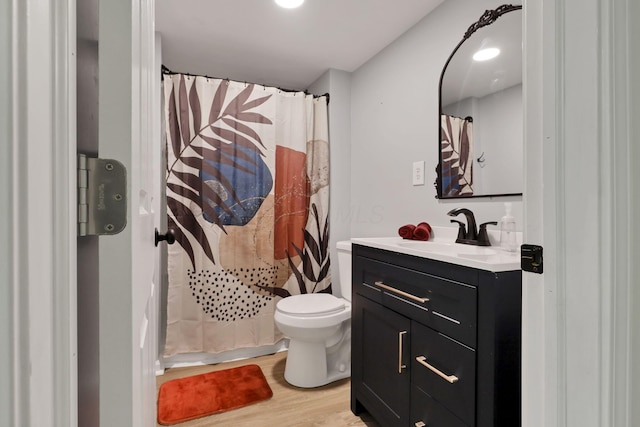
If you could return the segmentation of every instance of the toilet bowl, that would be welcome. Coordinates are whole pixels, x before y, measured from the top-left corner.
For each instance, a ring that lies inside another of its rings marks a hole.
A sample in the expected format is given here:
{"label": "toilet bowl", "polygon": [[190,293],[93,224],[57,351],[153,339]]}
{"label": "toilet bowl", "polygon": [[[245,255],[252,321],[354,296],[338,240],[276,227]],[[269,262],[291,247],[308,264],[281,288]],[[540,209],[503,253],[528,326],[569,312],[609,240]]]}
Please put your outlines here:
{"label": "toilet bowl", "polygon": [[340,271],[339,284],[343,298],[325,293],[295,295],[282,299],[277,303],[274,317],[276,326],[290,340],[285,370],[285,380],[292,385],[308,388],[320,386],[351,376],[351,242],[337,242],[338,256],[338,263]]}

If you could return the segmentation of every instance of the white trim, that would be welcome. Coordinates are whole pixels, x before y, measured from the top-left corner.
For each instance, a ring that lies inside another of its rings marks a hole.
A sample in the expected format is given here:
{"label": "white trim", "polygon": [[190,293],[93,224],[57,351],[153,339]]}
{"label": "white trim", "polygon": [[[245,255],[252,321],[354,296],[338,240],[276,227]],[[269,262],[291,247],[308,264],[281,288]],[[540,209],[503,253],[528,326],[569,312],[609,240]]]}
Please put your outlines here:
{"label": "white trim", "polygon": [[15,175],[16,165],[14,143],[16,139],[16,120],[14,99],[16,99],[15,62],[15,47],[17,22],[14,6],[11,2],[1,2],[0,7],[0,32],[0,93],[0,133],[0,205],[0,217],[4,219],[0,223],[0,234],[6,237],[5,244],[0,245],[0,377],[4,379],[0,383],[0,425],[12,426],[16,425],[16,418],[20,413],[20,404],[23,400],[20,389],[21,366],[18,362],[23,351],[17,339],[20,335],[17,329],[16,314],[18,307],[17,282],[15,276],[18,258],[15,245],[18,236],[15,211],[16,180]]}
{"label": "white trim", "polygon": [[[633,322],[634,309],[640,302],[633,290],[637,285],[633,279],[638,271],[634,261],[638,260],[637,235],[635,241],[633,233],[638,228],[634,221],[639,215],[632,205],[640,200],[639,193],[632,188],[639,180],[632,175],[637,171],[638,151],[632,150],[637,143],[638,132],[636,127],[635,140],[633,126],[634,118],[632,104],[640,101],[638,90],[633,93],[632,63],[640,58],[631,47],[635,40],[630,31],[634,17],[630,12],[630,2],[626,0],[605,2],[603,6],[603,23],[610,38],[604,48],[603,63],[612,84],[602,88],[606,98],[610,98],[610,105],[601,105],[603,114],[608,118],[610,126],[602,136],[602,141],[612,141],[609,158],[611,167],[607,192],[610,196],[607,213],[612,223],[608,244],[612,249],[610,253],[612,267],[603,281],[608,280],[613,284],[608,298],[612,300],[612,311],[607,331],[611,350],[607,367],[610,372],[606,386],[611,389],[608,411],[603,414],[602,425],[623,426],[636,426],[640,421],[633,413],[633,387],[639,387],[638,378],[633,376],[633,329],[637,322]],[[635,8],[637,21],[640,8]],[[636,81],[636,88],[640,86]]]}
{"label": "white trim", "polygon": [[14,349],[13,353],[14,411],[13,426],[28,425],[29,421],[29,401],[28,368],[30,355],[27,335],[29,326],[28,309],[26,300],[27,287],[20,284],[27,283],[25,275],[25,261],[26,251],[23,237],[27,230],[22,214],[28,209],[24,197],[19,196],[25,192],[25,186],[20,169],[24,156],[24,145],[18,143],[23,137],[24,132],[22,123],[25,119],[26,109],[24,102],[24,95],[26,83],[23,74],[26,67],[25,51],[27,46],[26,35],[26,4],[14,0],[12,14],[13,27],[12,32],[12,71],[13,91],[12,95],[13,125],[12,145],[13,149],[12,156],[13,169],[12,174],[13,223],[11,240],[13,259],[13,337]]}
{"label": "white trim", "polygon": [[[165,186],[164,170],[166,166],[164,160],[164,132],[162,116],[163,107],[162,94],[162,41],[160,33],[156,32],[154,36],[155,51],[154,56],[154,67],[153,80],[150,90],[152,98],[151,104],[152,112],[152,138],[158,145],[157,153],[160,157],[158,175],[154,183],[155,189],[153,194],[159,198],[154,204],[154,209],[156,213],[155,225],[158,230],[164,230],[167,222],[161,217],[166,216],[166,204],[163,190]],[[155,305],[154,309],[156,322],[155,339],[156,348],[154,349],[156,358],[155,365],[156,375],[163,375],[165,368],[161,355],[163,351],[164,339],[161,332],[166,330],[161,323],[163,319],[162,312],[162,298],[165,287],[163,282],[166,276],[166,263],[163,263],[163,258],[166,259],[166,250],[164,246],[156,252],[156,275],[155,280],[156,288]]]}
{"label": "white trim", "polygon": [[639,386],[632,375],[633,336],[632,307],[638,304],[632,281],[635,264],[633,239],[634,215],[633,173],[639,159],[633,157],[633,141],[629,130],[633,122],[630,113],[630,45],[633,39],[629,32],[629,2],[625,0],[542,0],[525,2],[525,89],[526,93],[525,132],[526,138],[525,242],[538,238],[545,248],[545,274],[538,277],[525,273],[523,287],[523,426],[633,426],[633,389]]}
{"label": "white trim", "polygon": [[54,359],[54,395],[55,425],[74,427],[78,423],[77,392],[77,240],[77,197],[76,90],[76,1],[72,0],[54,1],[54,27],[53,66],[54,70],[53,89],[53,165],[52,173],[53,177],[53,278],[55,285],[53,297],[54,313],[53,333]]}
{"label": "white trim", "polygon": [[615,267],[620,244],[626,245],[626,239],[617,242],[616,230],[621,222],[626,222],[626,200],[628,196],[628,181],[617,182],[614,164],[616,160],[616,153],[619,149],[617,140],[620,130],[626,135],[626,128],[619,129],[615,126],[616,122],[624,121],[623,116],[617,119],[613,110],[616,106],[614,91],[615,74],[619,64],[615,64],[613,53],[615,46],[614,24],[612,20],[613,4],[608,0],[602,0],[598,6],[600,35],[599,64],[599,94],[598,115],[600,124],[598,138],[600,142],[599,157],[602,172],[599,180],[601,184],[599,222],[599,238],[600,279],[601,287],[599,296],[601,309],[599,325],[601,331],[599,360],[600,388],[599,426],[616,425],[611,423],[612,419],[613,377],[613,359],[620,349],[614,347],[615,335],[614,324],[615,294],[620,291],[621,278]]}
{"label": "white trim", "polygon": [[601,216],[600,220],[602,273],[601,303],[603,308],[601,319],[602,338],[601,347],[601,375],[600,426],[637,426],[640,422],[640,411],[635,404],[640,380],[636,366],[638,338],[638,324],[634,308],[640,305],[640,293],[636,292],[638,272],[637,260],[640,254],[637,244],[640,240],[638,221],[640,194],[635,187],[640,180],[637,174],[640,151],[636,147],[640,129],[637,124],[638,105],[640,101],[640,84],[635,77],[639,68],[633,69],[634,61],[637,68],[640,58],[637,49],[632,49],[638,34],[634,36],[631,32],[640,16],[640,9],[628,0],[601,0],[600,5],[600,26],[602,35],[600,53],[601,74],[600,85],[601,101],[599,105],[602,126],[599,138],[601,142],[599,157],[602,165]]}
{"label": "white trim", "polygon": [[524,225],[524,242],[541,245],[544,249],[544,275],[523,272],[522,321],[522,427],[556,426],[548,420],[555,412],[555,376],[556,372],[554,360],[555,344],[555,291],[555,245],[552,234],[555,228],[554,209],[555,169],[547,170],[543,166],[554,163],[556,139],[555,132],[555,33],[553,0],[525,0],[523,5],[524,53],[523,75],[524,105],[524,186],[523,203]]}
{"label": "white trim", "polygon": [[75,180],[75,61],[75,0],[13,0],[12,5],[12,74],[13,146],[11,190],[13,201],[13,231],[9,239],[13,252],[14,370],[14,404],[13,425],[76,425],[75,276],[75,191],[73,187]]}
{"label": "white trim", "polygon": [[52,43],[46,43],[55,35],[52,18],[52,3],[42,1],[38,6],[27,1],[26,30],[26,47],[24,69],[25,83],[23,100],[25,108],[20,130],[25,144],[20,153],[20,181],[25,184],[20,193],[26,200],[26,210],[21,213],[26,231],[23,235],[26,245],[22,273],[27,282],[28,326],[28,340],[31,370],[29,380],[30,408],[38,402],[39,412],[30,409],[30,425],[44,425],[54,419],[55,411],[53,404],[54,386],[54,351],[52,323],[54,319],[53,240],[54,210],[53,185],[53,114],[52,107],[54,103],[53,60]]}
{"label": "white trim", "polygon": [[[564,127],[563,116],[564,112],[563,81],[565,71],[563,65],[565,41],[563,6],[566,0],[546,1],[543,27],[553,27],[553,37],[547,34],[543,41],[543,48],[545,61],[544,72],[548,73],[543,85],[543,94],[545,114],[544,123],[544,131],[551,143],[543,155],[543,185],[545,189],[544,199],[545,207],[543,216],[545,241],[547,248],[547,262],[551,254],[555,262],[546,265],[547,275],[544,288],[545,292],[544,304],[546,317],[544,334],[545,350],[545,400],[544,425],[561,427],[566,425],[566,315],[565,310],[566,264],[565,203],[564,205],[565,186],[563,170],[565,160],[564,151]],[[547,222],[553,223],[551,228]],[[554,250],[550,255],[549,249]]]}
{"label": "white trim", "polygon": [[[637,282],[640,275],[640,265],[637,261],[640,257],[640,221],[640,170],[637,166],[640,162],[640,119],[640,81],[637,76],[640,75],[640,53],[637,48],[637,40],[640,40],[640,28],[637,24],[640,20],[640,3],[634,0],[626,0],[616,11],[616,23],[627,20],[624,27],[627,44],[627,53],[621,53],[628,58],[627,68],[628,72],[625,81],[629,87],[622,88],[627,95],[627,126],[629,130],[628,141],[629,152],[628,165],[635,165],[627,170],[627,178],[630,185],[628,236],[629,242],[627,257],[628,269],[629,297],[627,301],[627,307],[630,316],[626,320],[628,331],[624,338],[628,340],[627,355],[627,360],[620,364],[619,370],[616,374],[616,379],[626,373],[629,378],[624,391],[627,395],[625,400],[627,404],[627,426],[636,426],[640,425],[640,391],[640,366],[637,362],[640,358],[640,310],[636,309],[640,306],[640,287]],[[628,308],[633,306],[633,311]]]}
{"label": "white trim", "polygon": [[611,289],[615,286],[610,275],[612,268],[611,244],[612,218],[608,213],[611,209],[612,173],[611,163],[612,141],[604,138],[611,126],[607,110],[610,106],[610,87],[612,82],[605,63],[610,51],[610,28],[603,24],[608,18],[603,6],[610,6],[610,0],[558,0],[558,21],[561,26],[558,42],[558,63],[557,122],[560,154],[558,164],[560,191],[557,201],[558,215],[562,220],[558,225],[559,235],[565,242],[558,252],[558,265],[563,267],[558,282],[558,311],[559,322],[558,359],[560,375],[558,423],[562,425],[603,426],[609,412],[611,393],[610,353],[611,349],[610,330],[612,312]]}
{"label": "white trim", "polygon": [[[640,426],[640,366],[637,362],[640,358],[640,310],[636,309],[640,306],[640,287],[637,282],[640,275],[640,265],[637,261],[640,257],[640,223],[638,219],[640,215],[640,159],[640,119],[640,81],[637,76],[640,75],[640,53],[637,48],[637,40],[640,40],[640,28],[637,24],[640,20],[640,3],[635,0],[627,0],[616,8],[615,24],[626,23],[620,29],[619,36],[626,37],[627,43],[626,52],[619,52],[628,59],[627,66],[626,87],[621,88],[627,97],[626,123],[629,133],[627,142],[629,149],[628,163],[629,167],[625,174],[629,184],[629,220],[626,235],[628,239],[628,253],[625,259],[627,263],[629,297],[627,301],[628,318],[621,320],[626,322],[628,330],[622,339],[628,340],[627,355],[627,360],[617,365],[616,380],[626,373],[629,379],[623,390],[627,393],[626,398],[626,426]],[[614,398],[620,398],[617,394]],[[633,306],[633,310],[628,309]]]}

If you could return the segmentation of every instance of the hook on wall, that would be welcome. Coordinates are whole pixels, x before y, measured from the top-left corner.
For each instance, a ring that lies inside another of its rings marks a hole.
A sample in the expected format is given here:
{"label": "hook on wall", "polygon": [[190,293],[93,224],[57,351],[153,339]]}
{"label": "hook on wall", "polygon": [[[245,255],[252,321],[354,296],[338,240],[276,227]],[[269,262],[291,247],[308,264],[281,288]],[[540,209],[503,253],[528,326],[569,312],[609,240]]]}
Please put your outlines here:
{"label": "hook on wall", "polygon": [[486,163],[485,154],[483,151],[482,154],[476,159],[478,164],[479,164],[481,168],[485,167],[485,161]]}

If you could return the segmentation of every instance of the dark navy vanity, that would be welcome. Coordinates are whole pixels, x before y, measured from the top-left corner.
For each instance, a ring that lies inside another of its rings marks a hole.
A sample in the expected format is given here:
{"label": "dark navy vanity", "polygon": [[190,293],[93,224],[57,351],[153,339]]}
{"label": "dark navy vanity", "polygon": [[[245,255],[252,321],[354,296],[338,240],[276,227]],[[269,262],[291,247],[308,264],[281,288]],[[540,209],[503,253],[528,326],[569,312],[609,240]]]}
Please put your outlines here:
{"label": "dark navy vanity", "polygon": [[[521,425],[521,272],[517,267],[517,255],[503,255],[495,248],[466,258],[461,254],[455,254],[464,264],[479,265],[483,268],[441,261],[450,255],[418,256],[415,248],[403,251],[402,242],[389,238],[381,244],[372,239],[353,239],[352,379],[351,408],[355,415],[367,410],[382,426],[441,427],[515,427]],[[464,245],[450,244],[453,249]],[[432,242],[422,242],[426,248]],[[505,256],[511,263],[502,262]]]}

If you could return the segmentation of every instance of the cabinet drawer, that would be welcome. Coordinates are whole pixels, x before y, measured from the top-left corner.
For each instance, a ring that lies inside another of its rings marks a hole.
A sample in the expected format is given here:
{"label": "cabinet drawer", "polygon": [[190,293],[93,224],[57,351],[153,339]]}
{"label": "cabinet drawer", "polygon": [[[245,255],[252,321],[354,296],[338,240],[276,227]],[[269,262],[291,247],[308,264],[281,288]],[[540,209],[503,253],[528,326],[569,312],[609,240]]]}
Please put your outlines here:
{"label": "cabinet drawer", "polygon": [[358,257],[354,271],[354,291],[450,336],[471,347],[476,348],[477,288],[473,286],[410,269],[362,257]]}
{"label": "cabinet drawer", "polygon": [[428,327],[412,321],[411,356],[411,380],[414,385],[420,388],[440,404],[456,415],[468,425],[473,426],[475,422],[475,394],[476,384],[475,351]]}
{"label": "cabinet drawer", "polygon": [[411,421],[410,426],[423,427],[470,427],[463,422],[449,411],[417,387],[412,387],[411,402]]}

